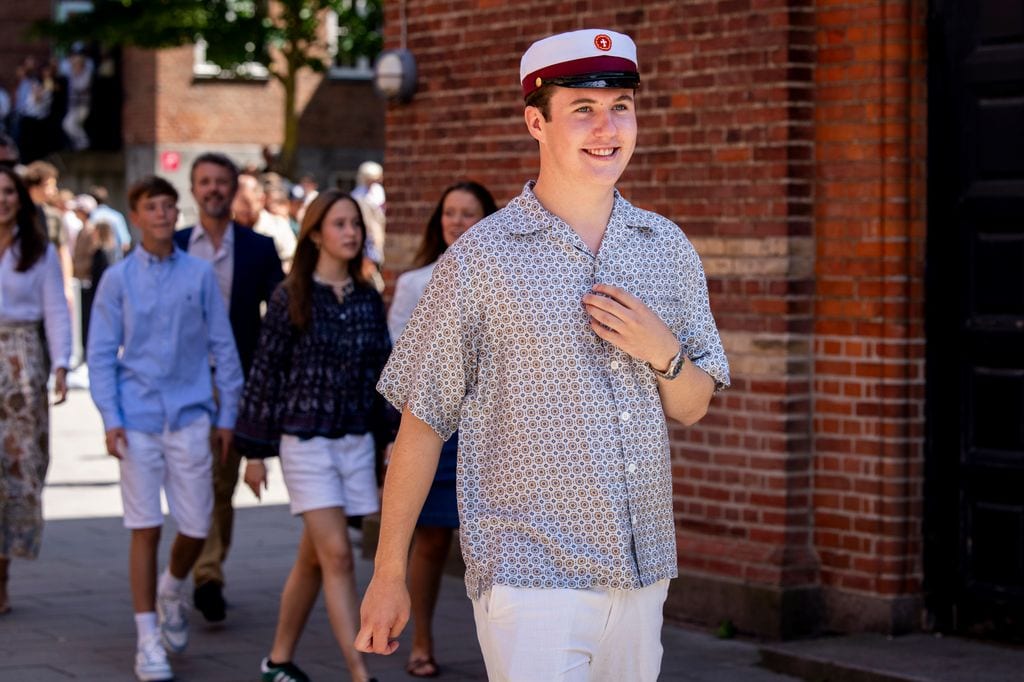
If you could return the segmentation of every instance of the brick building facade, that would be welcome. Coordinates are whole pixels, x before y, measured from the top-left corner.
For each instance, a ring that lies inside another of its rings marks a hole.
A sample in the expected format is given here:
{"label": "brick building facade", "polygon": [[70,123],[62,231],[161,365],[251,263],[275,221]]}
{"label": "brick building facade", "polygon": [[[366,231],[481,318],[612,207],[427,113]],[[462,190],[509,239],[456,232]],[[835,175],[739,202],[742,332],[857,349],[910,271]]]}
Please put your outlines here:
{"label": "brick building facade", "polygon": [[[524,128],[517,77],[519,56],[533,40],[553,32],[601,25],[631,34],[638,42],[642,81],[638,97],[639,141],[633,162],[619,185],[627,199],[676,220],[703,257],[715,313],[732,366],[733,388],[714,399],[708,416],[695,428],[671,427],[680,571],[666,607],[670,617],[710,622],[728,619],[745,631],[780,637],[825,630],[904,630],[920,626],[922,609],[922,514],[924,435],[924,275],[926,118],[924,0],[728,0],[652,1],[633,7],[602,0],[580,3],[528,0],[513,7],[490,1],[409,0],[405,8],[407,46],[418,60],[419,89],[411,103],[388,108],[386,155],[391,263],[400,270],[443,187],[462,177],[481,181],[504,203],[536,172],[536,148]],[[399,47],[402,19],[396,2],[388,5],[386,47]]]}
{"label": "brick building facade", "polygon": [[[195,76],[194,47],[187,46],[159,51],[127,49],[124,58],[125,103],[124,138],[128,179],[154,172],[167,176],[184,192],[182,204],[186,222],[193,209],[188,192],[188,173],[193,157],[207,150],[223,150],[239,162],[263,166],[262,146],[279,146],[283,140],[283,88],[276,80],[227,80]],[[300,113],[298,171],[314,173],[321,185],[350,187],[359,164],[367,159],[381,160],[384,146],[384,106],[367,79],[340,79],[306,71],[300,75],[297,91],[297,109]],[[172,168],[167,161],[177,162]]]}
{"label": "brick building facade", "polygon": [[[240,163],[263,165],[262,147],[279,147],[283,141],[283,88],[274,78],[224,79],[210,76],[192,46],[160,50],[123,49],[117,61],[123,97],[121,131],[123,153],[60,153],[52,159],[62,170],[66,185],[80,192],[93,182],[109,185],[116,204],[123,207],[123,189],[134,180],[148,173],[158,173],[170,179],[182,194],[183,221],[191,221],[196,213],[188,189],[188,171],[193,157],[207,150],[224,151]],[[351,186],[358,165],[365,160],[382,160],[384,144],[384,103],[375,95],[368,73],[303,71],[297,86],[297,110],[300,114],[297,172],[314,174],[321,185]],[[15,70],[27,54],[43,60],[55,57],[49,43],[30,37],[29,26],[60,11],[62,3],[49,0],[27,0],[3,5],[0,14],[0,85],[12,94],[16,85]],[[324,31],[330,16],[324,15]]]}

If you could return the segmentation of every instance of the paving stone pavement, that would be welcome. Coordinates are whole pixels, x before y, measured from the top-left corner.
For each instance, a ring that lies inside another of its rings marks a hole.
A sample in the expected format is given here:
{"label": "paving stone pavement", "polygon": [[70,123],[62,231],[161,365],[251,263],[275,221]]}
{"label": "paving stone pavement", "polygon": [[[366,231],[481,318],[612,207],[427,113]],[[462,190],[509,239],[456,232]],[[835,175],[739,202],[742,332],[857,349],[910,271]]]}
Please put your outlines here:
{"label": "paving stone pavement", "polygon": [[[13,611],[0,619],[0,681],[131,680],[135,636],[128,587],[127,564],[128,535],[121,525],[116,461],[104,455],[101,423],[84,389],[72,392],[67,404],[52,409],[52,459],[44,501],[46,520],[42,554],[36,562],[12,561],[10,587]],[[224,626],[208,627],[198,613],[193,614],[193,635],[187,653],[170,657],[180,682],[259,680],[257,666],[272,640],[280,590],[293,559],[301,522],[290,516],[280,475],[272,469],[271,489],[260,505],[241,487],[236,493],[237,510],[235,538],[227,565],[229,613]],[[661,679],[700,682],[780,682],[797,679],[758,668],[758,647],[748,642],[718,640],[704,633],[667,625],[663,632],[665,655]],[[460,579],[445,577],[436,619],[437,658],[443,669],[443,681],[486,680],[472,622],[472,610]],[[314,611],[295,659],[315,680],[349,679],[321,603]],[[392,657],[370,657],[369,668],[381,681],[410,679],[403,671],[409,632],[402,636],[403,647]],[[364,588],[372,569],[370,562],[359,559],[356,567],[360,588]],[[173,529],[166,527],[160,555],[164,562]]]}

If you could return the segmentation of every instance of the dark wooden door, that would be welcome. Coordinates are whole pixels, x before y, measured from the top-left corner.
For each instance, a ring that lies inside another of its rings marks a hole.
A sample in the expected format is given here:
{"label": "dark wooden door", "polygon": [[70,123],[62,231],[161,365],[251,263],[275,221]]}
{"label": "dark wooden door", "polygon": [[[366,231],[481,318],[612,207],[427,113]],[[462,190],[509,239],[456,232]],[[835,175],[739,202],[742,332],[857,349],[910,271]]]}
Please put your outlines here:
{"label": "dark wooden door", "polygon": [[927,312],[927,380],[928,423],[926,457],[925,580],[930,607],[939,627],[1015,639],[1024,635],[1024,0],[932,0],[929,29],[929,188]]}

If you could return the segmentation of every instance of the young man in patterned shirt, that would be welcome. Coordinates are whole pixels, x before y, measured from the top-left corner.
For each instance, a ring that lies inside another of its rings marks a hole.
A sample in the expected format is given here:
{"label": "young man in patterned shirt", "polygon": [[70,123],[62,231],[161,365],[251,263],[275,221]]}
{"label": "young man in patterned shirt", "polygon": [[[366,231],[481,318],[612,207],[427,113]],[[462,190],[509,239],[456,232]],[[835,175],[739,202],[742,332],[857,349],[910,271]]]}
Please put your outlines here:
{"label": "young man in patterned shirt", "polygon": [[636,145],[635,93],[639,82],[635,46],[628,36],[605,30],[583,30],[552,36],[533,44],[522,58],[520,78],[526,102],[525,123],[540,149],[540,173],[504,209],[481,221],[455,243],[437,265],[432,280],[389,361],[377,388],[404,412],[384,490],[382,525],[374,576],[364,599],[358,649],[391,654],[410,611],[404,576],[409,541],[444,439],[459,427],[458,491],[467,591],[473,602],[478,634],[490,680],[656,680],[660,668],[662,611],[669,580],[677,574],[667,417],[692,425],[704,415],[713,393],[729,384],[728,366],[709,306],[705,277],[698,256],[678,226],[661,216],[632,207],[614,188]]}

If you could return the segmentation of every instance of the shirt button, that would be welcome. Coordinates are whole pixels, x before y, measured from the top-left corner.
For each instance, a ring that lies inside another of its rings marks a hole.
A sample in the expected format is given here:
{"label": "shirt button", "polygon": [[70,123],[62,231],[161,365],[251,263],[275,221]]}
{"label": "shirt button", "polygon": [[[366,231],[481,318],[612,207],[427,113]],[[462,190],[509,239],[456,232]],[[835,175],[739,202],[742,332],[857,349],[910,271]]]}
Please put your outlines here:
{"label": "shirt button", "polygon": [[628,467],[628,470],[631,474],[636,472],[637,468],[636,464],[634,463],[630,463]]}
{"label": "shirt button", "polygon": [[631,518],[631,521],[634,526],[637,525],[637,518],[634,514]]}
{"label": "shirt button", "polygon": [[620,362],[616,360],[612,360],[610,364],[610,368],[613,370],[618,370],[620,367]]}
{"label": "shirt button", "polygon": [[622,412],[620,416],[621,421],[626,422],[630,421],[631,415],[629,412]]}

